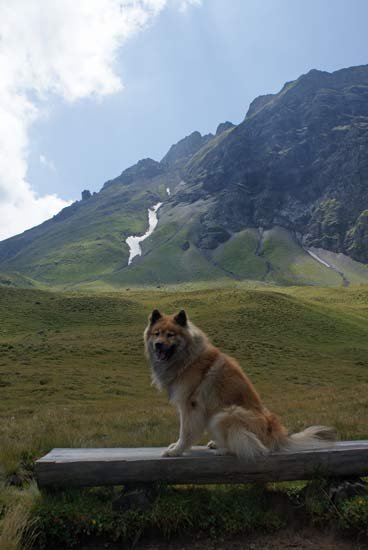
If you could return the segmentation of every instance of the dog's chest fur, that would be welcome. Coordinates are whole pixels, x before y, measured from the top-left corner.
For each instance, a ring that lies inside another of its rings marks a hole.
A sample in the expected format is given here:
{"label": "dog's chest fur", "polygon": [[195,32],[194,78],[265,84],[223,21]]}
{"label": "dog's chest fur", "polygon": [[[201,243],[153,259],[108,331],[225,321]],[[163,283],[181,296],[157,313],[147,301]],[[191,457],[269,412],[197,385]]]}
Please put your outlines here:
{"label": "dog's chest fur", "polygon": [[213,349],[210,354],[206,354],[198,359],[186,368],[171,386],[169,394],[170,401],[179,408],[200,409],[205,413],[209,414],[219,407],[221,399],[218,391],[219,389],[218,379],[223,368],[223,358],[217,349]]}

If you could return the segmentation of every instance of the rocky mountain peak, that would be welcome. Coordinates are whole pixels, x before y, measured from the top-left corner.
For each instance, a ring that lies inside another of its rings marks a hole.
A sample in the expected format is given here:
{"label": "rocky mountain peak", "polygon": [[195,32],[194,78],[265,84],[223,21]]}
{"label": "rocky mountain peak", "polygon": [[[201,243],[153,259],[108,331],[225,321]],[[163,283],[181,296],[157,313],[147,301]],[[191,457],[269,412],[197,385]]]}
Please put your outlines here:
{"label": "rocky mountain peak", "polygon": [[216,130],[216,134],[215,135],[217,136],[224,132],[225,131],[231,129],[235,127],[235,126],[236,125],[229,121],[225,121],[225,122],[219,124]]}
{"label": "rocky mountain peak", "polygon": [[257,97],[251,102],[246,115],[246,118],[249,118],[263,108],[276,94],[266,94]]}
{"label": "rocky mountain peak", "polygon": [[139,161],[134,165],[128,168],[122,172],[120,176],[112,180],[107,181],[102,188],[104,189],[114,184],[118,184],[129,185],[139,180],[152,179],[162,173],[162,168],[160,163],[150,158],[146,158]]}
{"label": "rocky mountain peak", "polygon": [[179,141],[175,144],[171,146],[168,152],[161,161],[162,165],[173,166],[178,163],[182,163],[186,161],[191,157],[203,146],[210,140],[214,137],[212,134],[209,134],[202,136],[199,131],[194,131],[189,135]]}

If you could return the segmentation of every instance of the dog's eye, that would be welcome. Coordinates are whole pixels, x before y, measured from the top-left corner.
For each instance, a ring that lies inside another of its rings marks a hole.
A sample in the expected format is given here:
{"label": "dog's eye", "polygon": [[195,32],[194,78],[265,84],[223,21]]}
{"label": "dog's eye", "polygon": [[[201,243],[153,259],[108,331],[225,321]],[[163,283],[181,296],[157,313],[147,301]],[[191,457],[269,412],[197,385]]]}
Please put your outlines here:
{"label": "dog's eye", "polygon": [[176,334],[173,332],[168,332],[167,335],[169,337],[174,337]]}
{"label": "dog's eye", "polygon": [[154,333],[154,336],[159,336],[159,334],[160,334],[158,330],[154,331],[153,335]]}

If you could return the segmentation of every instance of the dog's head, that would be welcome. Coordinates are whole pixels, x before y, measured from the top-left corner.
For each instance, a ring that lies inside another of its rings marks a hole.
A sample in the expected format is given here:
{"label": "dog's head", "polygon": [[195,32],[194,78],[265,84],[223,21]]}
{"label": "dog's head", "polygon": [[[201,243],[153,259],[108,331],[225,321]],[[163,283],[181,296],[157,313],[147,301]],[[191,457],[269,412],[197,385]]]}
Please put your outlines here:
{"label": "dog's head", "polygon": [[172,315],[163,315],[155,308],[149,318],[149,323],[144,333],[147,354],[151,360],[162,365],[171,363],[180,357],[181,352],[186,348],[189,336],[188,331],[188,321],[187,316],[184,310],[179,311],[179,313]]}

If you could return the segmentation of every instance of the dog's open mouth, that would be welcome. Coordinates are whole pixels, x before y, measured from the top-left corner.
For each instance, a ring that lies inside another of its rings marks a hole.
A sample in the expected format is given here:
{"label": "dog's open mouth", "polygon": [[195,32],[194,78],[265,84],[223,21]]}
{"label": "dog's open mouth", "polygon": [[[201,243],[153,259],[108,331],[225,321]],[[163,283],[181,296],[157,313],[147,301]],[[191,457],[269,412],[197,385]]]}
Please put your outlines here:
{"label": "dog's open mouth", "polygon": [[172,347],[165,349],[155,350],[155,354],[157,359],[160,361],[166,361],[170,359],[173,354],[175,350],[175,348],[173,345]]}

